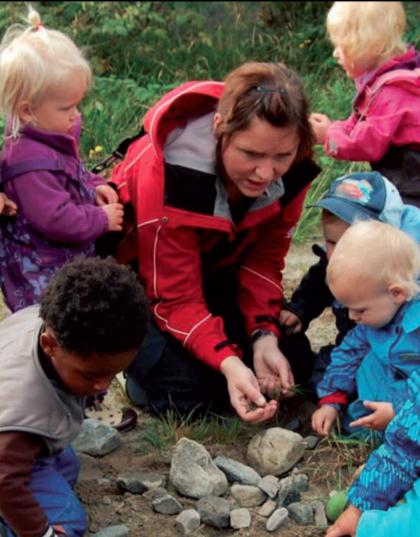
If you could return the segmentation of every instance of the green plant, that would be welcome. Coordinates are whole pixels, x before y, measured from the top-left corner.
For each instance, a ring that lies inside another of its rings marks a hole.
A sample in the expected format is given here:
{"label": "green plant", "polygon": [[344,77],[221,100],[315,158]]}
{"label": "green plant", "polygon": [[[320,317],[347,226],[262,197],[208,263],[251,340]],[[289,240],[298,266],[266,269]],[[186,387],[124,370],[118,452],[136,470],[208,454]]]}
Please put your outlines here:
{"label": "green plant", "polygon": [[188,415],[182,416],[175,410],[171,409],[159,418],[151,418],[146,425],[146,431],[144,435],[144,440],[153,447],[160,450],[167,448],[175,444],[181,437],[186,437],[201,443],[209,443],[234,444],[238,442],[239,438],[248,437],[255,433],[255,427],[245,423],[235,416],[223,416],[215,414],[209,412],[202,416],[196,417],[196,410],[191,411]]}

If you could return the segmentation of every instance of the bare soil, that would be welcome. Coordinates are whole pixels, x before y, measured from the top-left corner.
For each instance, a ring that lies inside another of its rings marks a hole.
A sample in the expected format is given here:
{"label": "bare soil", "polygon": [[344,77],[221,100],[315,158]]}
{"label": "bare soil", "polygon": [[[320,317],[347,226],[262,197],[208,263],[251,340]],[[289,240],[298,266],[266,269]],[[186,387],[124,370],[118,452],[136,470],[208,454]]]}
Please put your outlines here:
{"label": "bare soil", "polygon": [[[129,527],[131,537],[171,537],[176,535],[175,516],[153,513],[150,494],[136,495],[121,492],[115,483],[117,476],[123,473],[139,470],[153,471],[168,476],[172,448],[157,449],[145,438],[151,417],[137,408],[138,424],[133,431],[122,433],[122,447],[100,459],[81,454],[81,471],[76,490],[89,515],[89,531],[93,533],[111,525],[124,524]],[[342,446],[324,438],[313,451],[307,450],[298,465],[299,470],[309,475],[310,490],[303,495],[303,499],[320,499],[325,501],[330,491],[347,485],[355,468],[362,462],[366,454],[362,449]],[[298,431],[304,436],[310,433],[310,415],[314,408],[313,404],[301,395],[282,404],[279,414],[272,422],[250,428],[232,444],[216,444],[210,440],[202,442],[213,456],[224,455],[246,463],[246,448],[251,437],[261,429],[277,425],[282,426],[299,416],[300,424]],[[317,259],[311,251],[310,243],[293,245],[286,261],[284,281],[287,297],[294,289],[309,266]],[[265,530],[266,519],[258,515],[256,510],[251,510],[252,524],[250,528],[239,530],[219,530],[203,525],[193,534],[197,537],[219,537],[235,535],[239,537],[259,537],[270,534]],[[335,339],[335,327],[331,313],[327,310],[321,317],[312,323],[308,333],[314,349]],[[317,537],[325,534],[325,530],[314,526],[303,527],[289,521],[272,535],[287,537]],[[107,402],[118,408],[129,403],[119,382],[115,379],[107,396]],[[187,498],[179,498],[184,508],[194,507],[196,502]],[[0,318],[7,312],[0,301]]]}

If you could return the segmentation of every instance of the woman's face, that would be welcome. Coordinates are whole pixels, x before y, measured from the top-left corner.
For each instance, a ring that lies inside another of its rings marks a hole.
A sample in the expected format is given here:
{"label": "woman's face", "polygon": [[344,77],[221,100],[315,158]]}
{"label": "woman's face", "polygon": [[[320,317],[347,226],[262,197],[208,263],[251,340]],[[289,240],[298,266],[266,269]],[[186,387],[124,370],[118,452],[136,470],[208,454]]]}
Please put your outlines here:
{"label": "woman's face", "polygon": [[[261,195],[271,183],[288,171],[295,159],[299,144],[299,139],[296,127],[276,127],[256,116],[245,130],[235,132],[222,143],[222,156],[225,173],[225,185],[230,202],[242,196],[255,198]],[[219,117],[216,113],[215,121],[216,125]]]}

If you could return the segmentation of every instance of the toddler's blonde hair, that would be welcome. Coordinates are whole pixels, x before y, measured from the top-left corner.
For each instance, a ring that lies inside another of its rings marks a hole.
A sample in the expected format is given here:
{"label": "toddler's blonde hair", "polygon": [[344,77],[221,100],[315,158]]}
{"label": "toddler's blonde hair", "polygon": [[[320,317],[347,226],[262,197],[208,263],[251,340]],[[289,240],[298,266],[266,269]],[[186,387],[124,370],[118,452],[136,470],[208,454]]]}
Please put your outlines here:
{"label": "toddler's blonde hair", "polygon": [[92,80],[91,68],[82,53],[71,39],[59,31],[48,29],[43,26],[39,15],[30,5],[27,19],[29,26],[15,24],[7,30],[0,44],[0,111],[11,118],[11,135],[17,137],[22,125],[19,116],[19,105],[26,101],[32,104],[37,104],[71,75],[75,72],[83,72],[86,78],[86,90],[90,87]]}
{"label": "toddler's blonde hair", "polygon": [[335,47],[340,47],[348,60],[355,62],[362,59],[373,68],[383,63],[392,57],[405,52],[408,47],[403,40],[406,24],[405,12],[401,2],[367,1],[363,2],[351,1],[336,1],[330,9],[327,16],[327,29],[330,39]]}
{"label": "toddler's blonde hair", "polygon": [[346,230],[339,240],[332,254],[327,267],[327,277],[329,284],[341,279],[353,282],[359,282],[366,287],[373,286],[387,290],[393,284],[401,286],[407,293],[407,300],[412,299],[420,290],[418,279],[420,272],[420,254],[419,245],[409,236],[398,228],[378,221],[370,220],[355,223]]}

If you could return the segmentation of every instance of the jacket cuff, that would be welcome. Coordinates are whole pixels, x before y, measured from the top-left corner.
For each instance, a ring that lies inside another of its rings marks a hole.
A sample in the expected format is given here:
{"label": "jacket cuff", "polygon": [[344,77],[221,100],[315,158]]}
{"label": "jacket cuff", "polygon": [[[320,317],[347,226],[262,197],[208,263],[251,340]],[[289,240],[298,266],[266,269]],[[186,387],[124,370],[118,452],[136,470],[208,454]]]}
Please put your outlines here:
{"label": "jacket cuff", "polygon": [[332,406],[333,405],[342,405],[344,406],[348,404],[348,398],[346,393],[341,391],[338,391],[331,394],[320,399],[318,403],[318,406],[322,406],[327,404]]}
{"label": "jacket cuff", "polygon": [[58,536],[54,530],[54,528],[50,526],[47,530],[41,537],[58,537]]}
{"label": "jacket cuff", "polygon": [[249,337],[251,337],[253,333],[259,330],[267,330],[273,333],[276,337],[280,339],[281,333],[279,322],[279,320],[272,316],[266,315],[255,316],[255,325],[250,328],[249,333]]}

